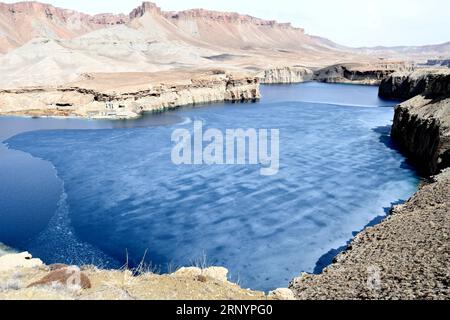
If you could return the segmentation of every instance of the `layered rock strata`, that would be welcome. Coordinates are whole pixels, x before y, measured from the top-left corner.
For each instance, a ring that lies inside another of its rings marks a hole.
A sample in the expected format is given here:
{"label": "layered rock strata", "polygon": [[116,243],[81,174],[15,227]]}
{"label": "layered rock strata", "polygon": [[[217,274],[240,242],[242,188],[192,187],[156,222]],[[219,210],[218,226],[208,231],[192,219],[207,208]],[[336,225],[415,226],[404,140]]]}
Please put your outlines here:
{"label": "layered rock strata", "polygon": [[441,97],[450,94],[450,70],[446,69],[422,69],[411,72],[395,72],[381,82],[379,90],[379,96],[383,98],[405,100],[412,98],[418,95],[423,95],[430,98]]}
{"label": "layered rock strata", "polygon": [[406,63],[398,62],[394,62],[390,63],[366,64],[354,63],[333,65],[316,71],[314,75],[314,80],[330,83],[348,83],[372,85],[379,85],[384,78],[397,71],[402,70],[412,70],[412,66]]}
{"label": "layered rock strata", "polygon": [[450,165],[450,70],[444,69],[440,70],[422,70],[411,73],[395,73],[383,81],[379,90],[380,96],[386,98],[409,99],[396,107],[394,121],[392,129],[392,137],[397,143],[400,148],[418,168],[424,175],[436,174]]}
{"label": "layered rock strata", "polygon": [[313,71],[307,68],[303,67],[279,67],[277,68],[268,69],[263,71],[257,75],[260,79],[260,82],[264,84],[284,84],[299,83],[309,81],[311,81],[313,77]]}
{"label": "layered rock strata", "polygon": [[[145,84],[145,75],[137,74],[85,75],[86,79],[71,85],[52,88],[30,88],[0,91],[0,114],[10,115],[15,114],[34,116],[65,116],[120,119],[137,117],[144,112],[175,108],[180,106],[223,101],[253,101],[260,98],[259,81],[257,77],[238,74],[232,74],[219,71],[212,71],[190,76],[184,80],[174,80],[170,79],[162,83],[153,82],[149,84]],[[116,83],[112,83],[115,77],[119,83],[138,79],[141,83],[122,88]]]}

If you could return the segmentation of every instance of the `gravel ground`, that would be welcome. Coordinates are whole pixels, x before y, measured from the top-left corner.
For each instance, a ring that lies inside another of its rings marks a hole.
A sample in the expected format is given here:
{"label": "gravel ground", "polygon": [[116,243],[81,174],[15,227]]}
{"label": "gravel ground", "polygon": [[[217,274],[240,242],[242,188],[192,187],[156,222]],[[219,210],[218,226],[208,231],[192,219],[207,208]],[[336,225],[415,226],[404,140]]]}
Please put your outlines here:
{"label": "gravel ground", "polygon": [[435,177],[433,182],[424,186],[405,204],[394,208],[391,216],[379,225],[367,229],[357,236],[346,251],[336,258],[336,262],[329,267],[320,275],[303,275],[293,280],[290,286],[298,299],[450,299],[450,169]]}

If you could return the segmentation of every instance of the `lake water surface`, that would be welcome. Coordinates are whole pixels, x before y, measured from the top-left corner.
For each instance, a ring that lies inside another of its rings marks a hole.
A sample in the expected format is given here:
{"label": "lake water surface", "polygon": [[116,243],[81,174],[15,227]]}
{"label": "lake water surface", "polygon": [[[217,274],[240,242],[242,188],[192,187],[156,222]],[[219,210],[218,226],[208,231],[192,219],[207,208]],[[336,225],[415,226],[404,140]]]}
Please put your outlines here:
{"label": "lake water surface", "polygon": [[[358,231],[385,215],[391,205],[410,197],[417,190],[418,177],[390,141],[389,132],[393,116],[393,102],[378,100],[376,87],[307,83],[296,85],[262,86],[263,99],[259,103],[231,104],[225,103],[183,108],[161,114],[150,114],[133,121],[100,121],[11,118],[0,118],[0,180],[0,242],[21,250],[28,250],[48,263],[61,262],[84,264],[92,263],[105,267],[120,267],[125,263],[127,255],[131,264],[136,265],[143,259],[164,272],[177,267],[195,264],[219,265],[229,268],[231,280],[238,280],[245,287],[264,290],[287,286],[288,282],[303,271],[308,272],[320,271],[330,260],[337,249],[343,246]],[[206,128],[230,129],[237,128],[276,128],[280,130],[280,170],[277,175],[266,177],[259,174],[259,166],[218,165],[176,166],[171,161],[171,132],[178,128],[191,129],[194,120],[201,120]]]}

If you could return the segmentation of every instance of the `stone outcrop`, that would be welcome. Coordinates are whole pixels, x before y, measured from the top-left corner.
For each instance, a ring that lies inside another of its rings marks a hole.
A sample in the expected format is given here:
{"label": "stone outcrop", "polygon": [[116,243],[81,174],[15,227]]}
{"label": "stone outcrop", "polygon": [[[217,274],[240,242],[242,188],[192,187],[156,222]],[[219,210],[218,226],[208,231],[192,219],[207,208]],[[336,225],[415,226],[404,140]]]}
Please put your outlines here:
{"label": "stone outcrop", "polygon": [[39,259],[32,258],[31,254],[24,252],[19,254],[7,254],[0,257],[0,272],[12,271],[18,268],[31,268],[43,266],[43,262]]}
{"label": "stone outcrop", "polygon": [[364,64],[354,63],[333,65],[316,71],[314,75],[314,80],[330,83],[352,83],[359,84],[376,85],[380,84],[383,79],[395,72],[401,70],[412,70],[412,66],[405,63],[395,62],[390,63]]}
{"label": "stone outcrop", "polygon": [[217,22],[227,23],[248,24],[252,24],[256,26],[264,26],[273,28],[277,28],[287,30],[294,30],[299,32],[304,33],[304,29],[300,28],[293,27],[290,23],[279,23],[274,20],[267,20],[261,19],[247,15],[243,15],[238,13],[232,12],[224,12],[201,9],[191,9],[187,10],[178,12],[164,12],[163,15],[168,19],[175,22],[179,20],[200,19],[204,19]]}
{"label": "stone outcrop", "polygon": [[182,267],[173,274],[176,276],[190,276],[199,279],[199,277],[211,278],[222,282],[227,282],[228,280],[228,271],[226,268],[220,267],[210,267],[206,269],[202,269],[195,267]]}
{"label": "stone outcrop", "polygon": [[435,97],[444,96],[450,94],[450,70],[444,69],[421,69],[411,73],[405,72],[397,72],[392,74],[381,82],[379,90],[379,96],[383,98],[392,99],[406,100],[419,95],[424,95],[428,97]]}
{"label": "stone outcrop", "polygon": [[[30,265],[16,264],[13,269],[1,269],[6,263],[4,258],[0,263],[0,300],[9,300],[14,299],[25,300],[170,300],[201,300],[205,299],[214,300],[254,300],[283,299],[287,297],[286,293],[269,298],[265,293],[241,288],[227,279],[228,270],[220,267],[212,267],[203,269],[195,268],[182,268],[171,274],[160,275],[152,273],[144,268],[140,268],[136,270],[101,270],[91,266],[84,266],[80,267],[59,265],[46,266],[42,264],[36,265]],[[23,260],[23,254],[9,256],[8,261]]]}
{"label": "stone outcrop", "polygon": [[[0,114],[16,114],[34,116],[72,116],[77,117],[100,118],[120,119],[137,117],[144,112],[175,108],[182,106],[224,101],[238,102],[243,101],[253,101],[260,98],[259,81],[257,77],[239,74],[232,74],[217,70],[198,74],[188,79],[148,85],[143,84],[130,88],[123,89],[94,87],[97,80],[94,76],[87,77],[88,80],[76,84],[72,86],[65,86],[53,88],[31,88],[12,90],[0,90]],[[127,75],[110,75],[110,77],[121,77],[121,81],[126,81]],[[143,75],[135,74],[133,79],[143,77]]]}
{"label": "stone outcrop", "polygon": [[268,296],[273,299],[276,300],[297,300],[293,291],[287,288],[278,288],[278,289],[271,291]]}
{"label": "stone outcrop", "polygon": [[152,14],[161,15],[162,13],[161,9],[155,4],[154,3],[145,1],[138,7],[132,10],[130,14],[129,15],[130,20],[142,17],[145,13]]}
{"label": "stone outcrop", "polygon": [[441,70],[422,70],[411,73],[395,73],[383,81],[379,90],[380,96],[384,98],[409,99],[396,107],[394,121],[391,135],[401,149],[424,175],[436,174],[450,165],[450,70],[443,69]]}
{"label": "stone outcrop", "polygon": [[260,79],[260,82],[264,84],[284,84],[299,83],[308,81],[312,80],[313,76],[313,71],[307,68],[303,67],[278,67],[264,70],[257,75]]}
{"label": "stone outcrop", "polygon": [[424,175],[436,174],[446,167],[450,166],[450,97],[434,99],[429,99],[422,95],[419,95],[397,106],[395,110],[395,115],[391,133],[392,138],[396,141],[400,148]]}

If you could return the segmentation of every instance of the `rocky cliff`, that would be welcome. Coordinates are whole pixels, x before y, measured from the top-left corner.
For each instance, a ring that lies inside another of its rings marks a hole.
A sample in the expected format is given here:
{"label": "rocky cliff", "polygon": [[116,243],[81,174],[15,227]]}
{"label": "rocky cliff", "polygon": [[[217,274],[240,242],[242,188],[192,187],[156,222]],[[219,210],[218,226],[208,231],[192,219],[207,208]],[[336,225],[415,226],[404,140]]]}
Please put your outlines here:
{"label": "rocky cliff", "polygon": [[313,76],[313,71],[307,68],[301,67],[279,67],[265,70],[257,75],[260,78],[260,82],[264,84],[287,84],[304,82],[312,80]]}
{"label": "rocky cliff", "polygon": [[392,99],[406,100],[418,95],[424,95],[428,97],[435,97],[444,96],[450,94],[450,70],[444,69],[423,69],[412,72],[395,72],[381,82],[379,90],[379,96],[383,98]]}
{"label": "rocky cliff", "polygon": [[390,63],[381,63],[367,64],[353,63],[333,65],[316,71],[314,75],[314,80],[331,83],[348,83],[363,84],[376,85],[380,84],[383,79],[395,72],[401,70],[403,71],[408,70],[412,70],[412,66],[406,63],[398,62],[394,62]]}
{"label": "rocky cliff", "polygon": [[219,70],[189,74],[185,74],[177,79],[163,78],[169,77],[170,73],[159,73],[155,80],[155,76],[151,74],[111,74],[85,75],[85,79],[68,86],[17,89],[0,91],[0,114],[15,114],[35,116],[66,116],[120,119],[137,117],[143,112],[174,108],[185,105],[224,101],[252,101],[260,98],[259,83],[258,77],[234,73],[226,73]]}
{"label": "rocky cliff", "polygon": [[423,70],[410,73],[395,73],[383,81],[380,87],[380,96],[386,98],[409,99],[396,107],[391,136],[405,153],[424,175],[436,174],[450,165],[450,71],[443,69],[441,70]]}

